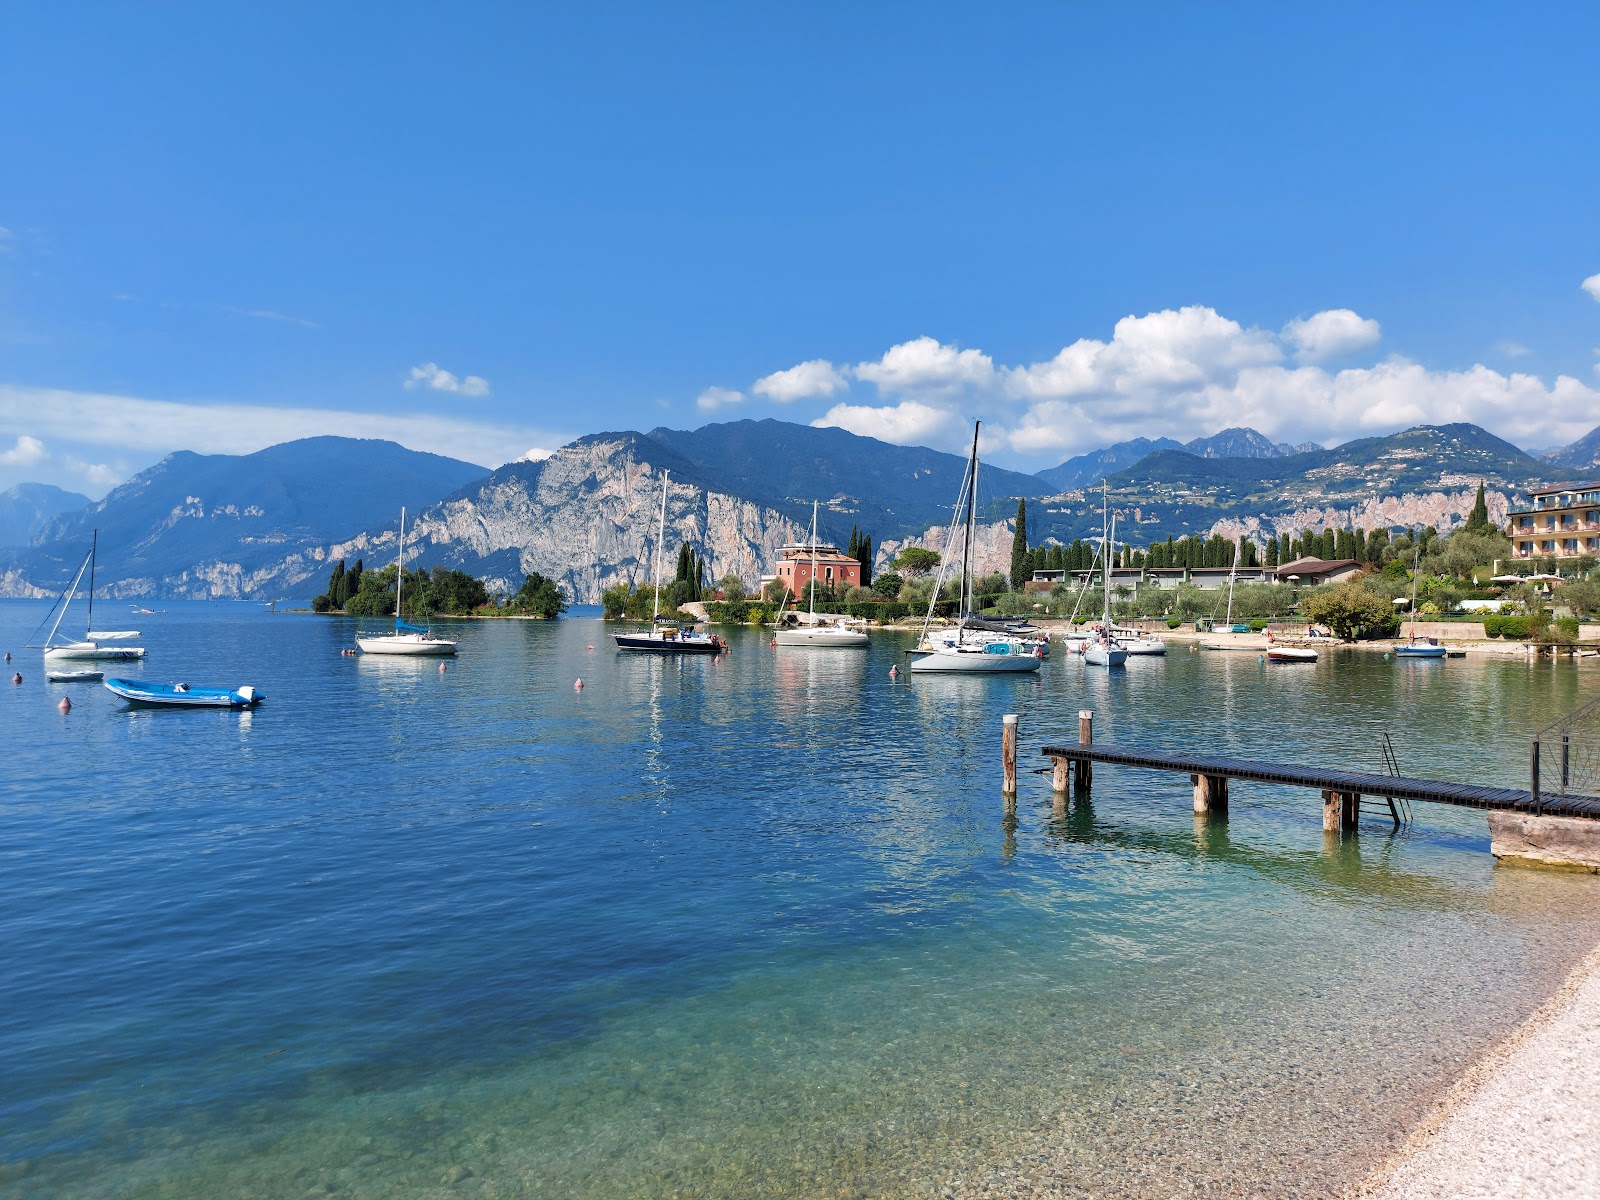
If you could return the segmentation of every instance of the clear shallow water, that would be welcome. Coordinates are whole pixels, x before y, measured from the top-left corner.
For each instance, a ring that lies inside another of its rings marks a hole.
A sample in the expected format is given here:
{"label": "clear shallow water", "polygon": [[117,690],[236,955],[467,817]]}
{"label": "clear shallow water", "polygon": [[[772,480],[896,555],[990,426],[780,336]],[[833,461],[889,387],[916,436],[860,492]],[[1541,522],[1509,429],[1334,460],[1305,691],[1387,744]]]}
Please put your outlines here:
{"label": "clear shallow water", "polygon": [[1376,767],[1375,734],[1388,728],[1408,771],[1516,783],[1526,749],[1501,731],[1568,708],[1598,677],[1586,664],[1390,663],[1363,653],[1270,672],[1253,654],[1177,654],[1109,675],[1059,655],[1035,679],[887,678],[903,640],[876,634],[869,654],[769,648],[760,633],[738,633],[725,660],[617,656],[600,621],[461,623],[461,658],[439,665],[340,657],[354,622],[195,603],[144,618],[147,678],[255,684],[269,699],[256,713],[131,711],[100,688],[50,686],[23,642],[45,606],[2,603],[0,637],[26,680],[0,694],[0,1062],[0,1189],[24,1196],[867,1196],[1016,1193],[1019,1177],[1045,1180],[1045,1194],[1152,1195],[1192,1189],[1321,1196],[1379,1156],[1463,1062],[1527,1013],[1599,934],[1596,880],[1493,868],[1481,815],[1419,806],[1419,828],[1395,839],[1374,822],[1353,842],[1325,843],[1314,793],[1238,784],[1227,825],[1196,823],[1182,778],[1099,769],[1092,804],[1053,809],[1046,778],[1026,774],[1013,819],[998,794],[999,716],[1022,712],[1025,768],[1045,740],[1074,737],[1079,707],[1096,709],[1096,738]]}

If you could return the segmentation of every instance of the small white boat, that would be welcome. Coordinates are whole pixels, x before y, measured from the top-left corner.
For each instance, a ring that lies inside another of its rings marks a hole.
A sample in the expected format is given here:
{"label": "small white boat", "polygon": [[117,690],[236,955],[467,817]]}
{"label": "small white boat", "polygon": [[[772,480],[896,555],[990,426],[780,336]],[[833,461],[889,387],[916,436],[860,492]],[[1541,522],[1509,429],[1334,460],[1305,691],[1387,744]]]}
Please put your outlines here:
{"label": "small white boat", "polygon": [[792,627],[781,627],[773,634],[778,646],[791,646],[857,648],[869,645],[869,636],[865,631],[834,623],[820,623],[812,625],[799,625]]}
{"label": "small white boat", "polygon": [[103,672],[99,671],[85,670],[87,671],[47,671],[46,675],[48,682],[61,683],[96,682],[103,679]]}
{"label": "small white boat", "polygon": [[1114,627],[1111,615],[1111,598],[1110,583],[1112,559],[1115,553],[1115,518],[1110,515],[1108,483],[1103,483],[1104,506],[1103,511],[1103,536],[1102,543],[1105,553],[1103,570],[1104,592],[1102,621],[1095,627],[1093,637],[1084,645],[1083,656],[1086,664],[1110,668],[1124,665],[1129,652],[1113,634]]}
{"label": "small white boat", "polygon": [[356,639],[358,647],[365,653],[406,656],[449,656],[457,654],[457,645],[455,641],[435,636],[427,629],[410,625],[401,618],[401,598],[403,587],[403,565],[405,509],[401,510],[398,566],[396,582],[396,603],[394,631],[383,634],[359,634]]}
{"label": "small white boat", "polygon": [[951,672],[974,673],[992,673],[1038,671],[1043,658],[1037,651],[1027,652],[1005,642],[992,642],[984,645],[972,643],[941,646],[914,659],[909,667],[911,671],[919,673]]}
{"label": "small white boat", "polygon": [[[932,593],[920,643],[909,669],[914,673],[1009,673],[1039,671],[1045,654],[1041,648],[1025,646],[1010,636],[967,631],[964,622],[951,631],[954,641],[932,638],[929,632],[935,607],[943,582],[947,558]],[[956,507],[958,515],[965,500],[965,540],[962,558],[961,596],[964,611],[972,611],[972,542],[978,463],[978,426],[975,422],[972,452]],[[956,522],[953,516],[946,545],[952,545]]]}
{"label": "small white boat", "polygon": [[[60,612],[43,644],[43,655],[46,663],[63,660],[127,661],[142,658],[146,650],[137,646],[109,645],[105,643],[131,640],[139,636],[138,631],[94,631],[93,624],[94,579],[97,552],[97,529],[89,551],[76,576],[59,601]],[[89,575],[88,606],[85,633],[82,641],[56,642],[56,636],[86,569]]]}
{"label": "small white boat", "polygon": [[104,681],[104,686],[116,695],[132,703],[173,707],[252,708],[265,698],[250,686],[231,688],[192,686],[182,682],[166,684],[149,683],[141,680],[113,678]]}
{"label": "small white boat", "polygon": [[[808,612],[804,622],[795,624],[781,623],[773,636],[778,646],[797,646],[821,648],[859,648],[869,645],[869,637],[863,629],[853,628],[840,621],[820,621],[815,615],[815,598],[817,566],[818,530],[817,526],[818,504],[814,499],[812,525],[810,533],[811,565],[808,587]],[[798,620],[798,614],[786,614],[786,620]]]}

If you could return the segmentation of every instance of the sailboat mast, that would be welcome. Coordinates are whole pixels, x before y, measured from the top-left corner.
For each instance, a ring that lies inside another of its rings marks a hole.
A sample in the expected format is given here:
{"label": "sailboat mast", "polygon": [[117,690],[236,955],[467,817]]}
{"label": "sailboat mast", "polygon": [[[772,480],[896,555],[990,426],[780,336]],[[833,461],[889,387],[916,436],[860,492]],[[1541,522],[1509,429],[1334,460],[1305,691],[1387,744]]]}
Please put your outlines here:
{"label": "sailboat mast", "polygon": [[86,628],[86,639],[93,627],[94,574],[97,555],[97,528],[93,532],[90,559],[90,582]]}
{"label": "sailboat mast", "polygon": [[89,566],[93,556],[93,549],[91,554],[84,560],[65,595],[64,601],[61,605],[61,609],[51,630],[45,641],[46,649],[52,644],[61,623],[63,621],[77,587],[82,578],[85,568]]}
{"label": "sailboat mast", "polygon": [[659,595],[664,544],[664,525],[667,502],[669,471],[663,470],[663,489],[658,532],[658,539],[655,558],[655,572],[652,623],[652,629],[659,614]]}
{"label": "sailboat mast", "polygon": [[974,505],[977,475],[979,429],[982,422],[975,422],[974,436],[969,467],[969,482],[965,520],[965,529],[963,555],[962,602],[963,611],[960,629],[965,627],[965,613],[971,611],[972,572],[971,567],[971,554]]}
{"label": "sailboat mast", "polygon": [[396,618],[397,623],[402,621],[402,608],[401,601],[403,585],[405,509],[403,505],[400,521],[399,544],[396,589],[397,593]]}
{"label": "sailboat mast", "polygon": [[814,600],[817,569],[817,528],[818,502],[814,499],[813,514],[813,520],[811,530],[811,566],[809,584],[808,612],[814,626]]}

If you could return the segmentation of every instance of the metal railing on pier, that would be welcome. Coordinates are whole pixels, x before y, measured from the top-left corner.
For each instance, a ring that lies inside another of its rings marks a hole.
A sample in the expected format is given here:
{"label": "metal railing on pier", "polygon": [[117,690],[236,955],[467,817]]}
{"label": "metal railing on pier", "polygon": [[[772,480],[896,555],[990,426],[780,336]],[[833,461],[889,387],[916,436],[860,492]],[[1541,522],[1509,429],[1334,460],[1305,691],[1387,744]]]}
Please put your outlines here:
{"label": "metal railing on pier", "polygon": [[1536,813],[1542,813],[1545,796],[1590,795],[1600,794],[1600,696],[1592,700],[1535,733],[1530,747],[1530,794]]}

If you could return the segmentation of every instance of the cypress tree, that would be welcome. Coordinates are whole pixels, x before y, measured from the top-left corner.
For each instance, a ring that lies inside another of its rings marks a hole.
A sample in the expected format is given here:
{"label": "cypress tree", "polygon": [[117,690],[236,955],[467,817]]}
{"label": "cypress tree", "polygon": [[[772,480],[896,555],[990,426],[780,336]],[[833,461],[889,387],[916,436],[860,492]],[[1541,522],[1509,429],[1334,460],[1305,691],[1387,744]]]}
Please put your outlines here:
{"label": "cypress tree", "polygon": [[861,565],[861,586],[871,586],[873,573],[874,550],[872,537],[864,533],[859,540],[855,556]]}
{"label": "cypress tree", "polygon": [[1265,547],[1265,566],[1269,568],[1276,568],[1279,564],[1279,548],[1277,536],[1268,536]]}
{"label": "cypress tree", "polygon": [[339,609],[344,608],[344,600],[343,589],[345,585],[345,562],[342,558],[332,570],[326,594],[332,608]]}
{"label": "cypress tree", "polygon": [[1010,580],[1013,591],[1021,591],[1028,577],[1027,562],[1028,547],[1027,543],[1026,504],[1025,499],[1019,499],[1012,545],[1010,567]]}
{"label": "cypress tree", "polygon": [[1489,529],[1489,523],[1484,482],[1480,480],[1475,501],[1464,526],[1465,530],[1472,533],[1484,533]]}
{"label": "cypress tree", "polygon": [[355,597],[359,592],[363,574],[363,560],[358,559],[354,565],[347,573],[345,579],[345,587],[347,599]]}

